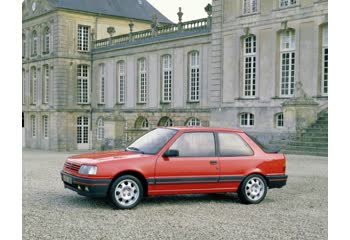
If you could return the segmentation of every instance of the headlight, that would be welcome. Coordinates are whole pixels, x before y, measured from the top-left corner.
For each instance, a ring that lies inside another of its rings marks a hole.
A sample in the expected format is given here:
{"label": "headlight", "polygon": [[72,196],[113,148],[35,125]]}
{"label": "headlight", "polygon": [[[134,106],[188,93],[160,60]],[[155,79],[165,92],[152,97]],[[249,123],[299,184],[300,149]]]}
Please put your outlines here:
{"label": "headlight", "polygon": [[81,174],[96,175],[97,171],[97,166],[83,165],[81,165],[79,171],[80,175]]}

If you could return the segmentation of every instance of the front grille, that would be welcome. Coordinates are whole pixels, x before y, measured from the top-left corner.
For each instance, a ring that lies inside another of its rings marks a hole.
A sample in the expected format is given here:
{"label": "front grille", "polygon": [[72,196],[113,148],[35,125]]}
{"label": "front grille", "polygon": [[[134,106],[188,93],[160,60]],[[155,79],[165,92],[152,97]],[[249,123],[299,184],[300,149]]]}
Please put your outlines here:
{"label": "front grille", "polygon": [[75,172],[78,172],[80,168],[80,165],[78,164],[72,163],[67,161],[64,166],[64,168]]}

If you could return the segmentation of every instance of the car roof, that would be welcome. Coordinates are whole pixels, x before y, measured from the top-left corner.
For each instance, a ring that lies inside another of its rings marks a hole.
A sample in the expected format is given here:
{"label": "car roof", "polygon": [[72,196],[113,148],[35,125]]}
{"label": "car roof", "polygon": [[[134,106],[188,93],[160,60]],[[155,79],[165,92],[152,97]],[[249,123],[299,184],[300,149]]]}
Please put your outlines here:
{"label": "car roof", "polygon": [[163,127],[165,128],[174,129],[182,131],[204,131],[202,132],[211,131],[216,131],[233,132],[238,132],[243,133],[244,131],[240,129],[231,128],[215,127],[210,127],[192,126],[174,126],[170,127]]}

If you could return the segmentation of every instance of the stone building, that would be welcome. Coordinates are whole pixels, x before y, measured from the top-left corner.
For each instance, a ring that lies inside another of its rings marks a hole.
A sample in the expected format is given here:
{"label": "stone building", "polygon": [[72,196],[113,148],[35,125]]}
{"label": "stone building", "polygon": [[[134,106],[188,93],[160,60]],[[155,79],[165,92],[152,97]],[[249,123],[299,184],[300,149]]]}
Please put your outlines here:
{"label": "stone building", "polygon": [[[193,125],[235,127],[241,128],[257,136],[266,142],[287,137],[297,131],[301,121],[306,126],[316,120],[317,113],[327,108],[328,97],[328,0],[215,0],[205,8],[208,18],[182,22],[182,11],[178,11],[179,21],[173,24],[145,0],[102,0],[98,1],[84,0],[28,0],[23,2],[23,110],[26,147],[56,150],[99,149],[125,145],[149,129],[158,126]],[[300,100],[301,92],[307,101]]]}

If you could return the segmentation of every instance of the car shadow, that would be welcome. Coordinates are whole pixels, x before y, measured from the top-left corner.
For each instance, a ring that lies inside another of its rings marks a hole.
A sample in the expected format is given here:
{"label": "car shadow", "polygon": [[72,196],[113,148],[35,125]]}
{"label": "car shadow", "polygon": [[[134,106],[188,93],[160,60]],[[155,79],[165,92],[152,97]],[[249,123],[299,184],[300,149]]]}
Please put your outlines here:
{"label": "car shadow", "polygon": [[[140,204],[142,206],[169,206],[181,204],[191,205],[194,204],[226,204],[242,204],[239,199],[236,193],[211,193],[207,194],[192,194],[174,195],[170,195],[152,196],[143,198]],[[114,208],[113,204],[109,200],[108,198],[92,198],[76,195],[66,195],[64,196],[60,195],[60,201],[56,202],[58,205],[65,206],[69,206],[69,208],[80,209],[87,208],[100,209],[104,209],[109,210]],[[275,200],[268,198],[264,198],[263,204],[269,203],[273,203]]]}
{"label": "car shadow", "polygon": [[150,197],[144,198],[142,202],[143,205],[158,205],[160,204],[173,205],[185,203],[186,204],[211,203],[211,202],[220,203],[239,203],[239,198],[238,200],[237,194],[229,193],[211,193],[209,194],[194,194],[172,195],[152,196]]}

